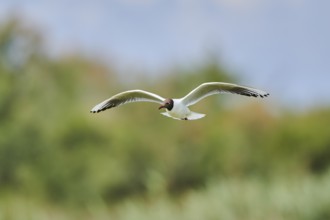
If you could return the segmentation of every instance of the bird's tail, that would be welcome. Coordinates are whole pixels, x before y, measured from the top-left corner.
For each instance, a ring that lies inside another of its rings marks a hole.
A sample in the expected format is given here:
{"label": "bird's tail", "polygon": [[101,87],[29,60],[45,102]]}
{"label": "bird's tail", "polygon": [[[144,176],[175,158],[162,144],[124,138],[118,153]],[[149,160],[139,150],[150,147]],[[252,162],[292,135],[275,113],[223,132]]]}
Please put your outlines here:
{"label": "bird's tail", "polygon": [[162,115],[173,118],[173,119],[182,120],[194,120],[199,119],[205,116],[205,114],[198,113],[194,112],[190,112],[190,115],[186,118],[177,118],[172,116],[167,112],[161,112]]}
{"label": "bird's tail", "polygon": [[190,115],[186,118],[189,120],[194,120],[202,118],[206,115],[204,114],[193,112],[191,111]]}

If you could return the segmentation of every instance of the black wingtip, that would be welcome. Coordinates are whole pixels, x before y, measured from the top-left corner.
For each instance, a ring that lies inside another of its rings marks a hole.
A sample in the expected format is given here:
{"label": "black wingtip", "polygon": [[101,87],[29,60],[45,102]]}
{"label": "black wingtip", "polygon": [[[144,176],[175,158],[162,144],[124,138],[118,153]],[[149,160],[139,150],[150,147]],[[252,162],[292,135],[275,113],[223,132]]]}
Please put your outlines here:
{"label": "black wingtip", "polygon": [[96,110],[91,110],[90,113],[99,113],[100,111],[101,110],[94,111]]}
{"label": "black wingtip", "polygon": [[98,113],[107,109],[99,109],[97,110],[90,110],[90,113]]}
{"label": "black wingtip", "polygon": [[264,98],[269,96],[269,93],[264,94],[266,95],[258,95],[262,98]]}

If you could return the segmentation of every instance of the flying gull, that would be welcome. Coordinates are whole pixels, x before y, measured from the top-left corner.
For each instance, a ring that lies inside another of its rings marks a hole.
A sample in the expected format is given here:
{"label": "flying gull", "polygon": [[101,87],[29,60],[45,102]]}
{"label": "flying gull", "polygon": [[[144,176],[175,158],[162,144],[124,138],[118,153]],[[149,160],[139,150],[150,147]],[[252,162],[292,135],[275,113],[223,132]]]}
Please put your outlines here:
{"label": "flying gull", "polygon": [[96,105],[90,112],[92,113],[96,113],[121,105],[128,103],[135,102],[153,102],[161,104],[158,109],[164,109],[167,111],[160,113],[165,116],[180,120],[194,120],[199,119],[205,116],[205,114],[198,113],[191,111],[188,107],[198,102],[204,98],[211,95],[222,93],[230,93],[253,97],[266,97],[270,94],[258,89],[253,88],[229,83],[219,82],[208,82],[200,85],[182,98],[175,99],[169,98],[164,98],[156,94],[149,92],[141,90],[131,90],[127,91],[117,94],[106,100]]}

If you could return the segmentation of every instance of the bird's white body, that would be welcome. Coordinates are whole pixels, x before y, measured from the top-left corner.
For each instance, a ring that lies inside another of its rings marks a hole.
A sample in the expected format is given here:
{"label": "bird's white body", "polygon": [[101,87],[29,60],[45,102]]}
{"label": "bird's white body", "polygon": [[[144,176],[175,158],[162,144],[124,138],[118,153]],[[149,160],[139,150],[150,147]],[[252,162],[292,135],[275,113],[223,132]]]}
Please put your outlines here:
{"label": "bird's white body", "polygon": [[174,103],[173,108],[172,110],[167,110],[166,108],[166,111],[161,113],[162,115],[176,119],[181,120],[194,120],[199,119],[205,116],[205,114],[195,113],[197,112],[192,112],[187,106],[182,103],[182,99],[173,99]]}
{"label": "bird's white body", "polygon": [[156,94],[149,92],[141,90],[131,90],[127,91],[117,94],[106,100],[96,105],[91,111],[93,113],[98,113],[98,112],[124,104],[132,102],[138,102],[142,101],[149,102],[155,102],[161,104],[160,109],[165,107],[166,111],[161,113],[165,116],[180,120],[191,120],[200,119],[206,115],[190,111],[189,106],[193,105],[208,96],[221,93],[231,93],[255,97],[267,97],[269,93],[253,88],[229,83],[217,82],[207,82],[209,83],[204,83],[199,86],[182,98],[178,99],[166,99]]}

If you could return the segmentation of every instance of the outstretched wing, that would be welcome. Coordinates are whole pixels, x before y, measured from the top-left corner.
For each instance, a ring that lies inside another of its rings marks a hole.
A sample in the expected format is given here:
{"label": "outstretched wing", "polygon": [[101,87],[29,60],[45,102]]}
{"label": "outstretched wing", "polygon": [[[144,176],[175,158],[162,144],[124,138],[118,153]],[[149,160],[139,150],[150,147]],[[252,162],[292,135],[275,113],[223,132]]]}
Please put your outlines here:
{"label": "outstretched wing", "polygon": [[204,83],[197,87],[184,97],[182,99],[182,103],[188,106],[192,105],[196,103],[202,99],[208,96],[221,93],[231,93],[255,97],[262,97],[260,98],[266,97],[270,94],[269,93],[253,88],[238,85],[234,84],[219,82],[207,82],[209,83]]}
{"label": "outstretched wing", "polygon": [[130,90],[115,95],[108,99],[98,104],[94,107],[92,108],[91,113],[96,113],[121,105],[132,102],[144,102],[142,101],[149,102],[155,102],[161,104],[165,99],[162,97],[153,93],[141,90]]}

